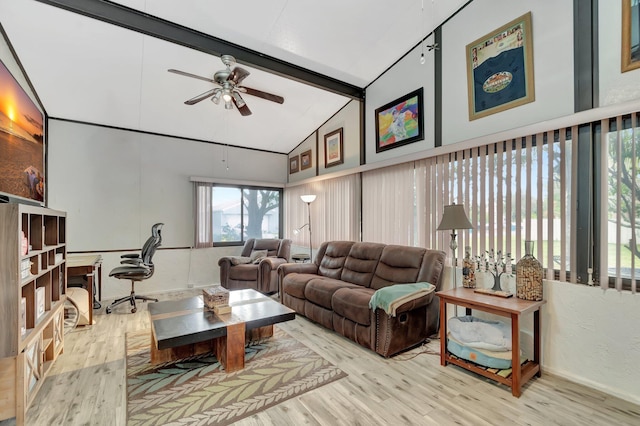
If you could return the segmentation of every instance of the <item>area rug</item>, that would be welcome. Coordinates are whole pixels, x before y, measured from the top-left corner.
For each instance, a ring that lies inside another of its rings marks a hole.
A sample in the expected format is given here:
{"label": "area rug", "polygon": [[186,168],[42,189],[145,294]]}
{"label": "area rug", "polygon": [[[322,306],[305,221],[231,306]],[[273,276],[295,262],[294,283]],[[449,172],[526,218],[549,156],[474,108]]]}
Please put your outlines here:
{"label": "area rug", "polygon": [[346,376],[347,374],[283,331],[275,327],[274,336],[261,342],[245,347],[245,369],[227,375],[213,354],[206,354],[173,363],[150,365],[150,330],[131,332],[126,334],[127,370],[127,425],[225,425],[239,420],[260,411]]}

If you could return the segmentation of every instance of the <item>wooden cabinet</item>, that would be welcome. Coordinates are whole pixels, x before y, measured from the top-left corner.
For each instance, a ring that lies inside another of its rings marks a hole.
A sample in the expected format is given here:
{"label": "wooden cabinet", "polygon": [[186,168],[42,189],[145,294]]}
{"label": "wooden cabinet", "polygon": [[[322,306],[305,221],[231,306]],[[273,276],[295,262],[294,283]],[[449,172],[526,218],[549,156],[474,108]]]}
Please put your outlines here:
{"label": "wooden cabinet", "polygon": [[36,395],[53,363],[63,350],[64,305],[66,290],[66,213],[40,207],[18,204],[2,204],[0,208],[0,324],[0,392],[3,396],[0,400],[0,420],[15,417],[18,425],[23,424],[26,411]]}

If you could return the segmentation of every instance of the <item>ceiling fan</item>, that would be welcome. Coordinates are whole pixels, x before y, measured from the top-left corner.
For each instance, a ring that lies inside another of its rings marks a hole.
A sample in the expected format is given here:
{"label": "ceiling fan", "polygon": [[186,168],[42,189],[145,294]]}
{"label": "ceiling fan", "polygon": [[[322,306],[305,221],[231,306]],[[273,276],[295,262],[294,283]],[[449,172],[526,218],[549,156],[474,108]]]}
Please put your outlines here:
{"label": "ceiling fan", "polygon": [[231,70],[231,66],[237,62],[232,55],[224,55],[220,57],[222,61],[226,66],[226,69],[218,71],[214,74],[213,79],[196,75],[175,69],[170,69],[167,71],[177,74],[210,82],[220,86],[207,91],[184,102],[186,105],[193,105],[210,97],[215,104],[219,104],[222,99],[226,109],[233,109],[233,104],[243,116],[252,115],[251,111],[242,97],[241,93],[258,97],[281,104],[285,101],[283,97],[247,87],[241,85],[242,81],[251,74],[246,70],[240,67],[235,67]]}

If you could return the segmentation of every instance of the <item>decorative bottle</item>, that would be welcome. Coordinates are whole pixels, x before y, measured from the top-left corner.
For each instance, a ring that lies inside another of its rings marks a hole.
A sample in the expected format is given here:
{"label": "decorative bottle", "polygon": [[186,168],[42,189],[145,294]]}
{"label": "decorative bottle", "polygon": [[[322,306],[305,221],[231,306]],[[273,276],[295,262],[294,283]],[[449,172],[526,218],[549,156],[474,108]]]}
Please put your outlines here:
{"label": "decorative bottle", "polygon": [[463,260],[463,287],[468,288],[476,288],[475,268],[475,264],[471,258],[470,251],[471,253],[471,247],[466,245],[465,250],[465,256]]}
{"label": "decorative bottle", "polygon": [[533,256],[534,241],[525,241],[525,255],[516,263],[516,296],[521,299],[536,301],[541,301],[543,298],[543,288],[542,283],[543,271],[541,263]]}

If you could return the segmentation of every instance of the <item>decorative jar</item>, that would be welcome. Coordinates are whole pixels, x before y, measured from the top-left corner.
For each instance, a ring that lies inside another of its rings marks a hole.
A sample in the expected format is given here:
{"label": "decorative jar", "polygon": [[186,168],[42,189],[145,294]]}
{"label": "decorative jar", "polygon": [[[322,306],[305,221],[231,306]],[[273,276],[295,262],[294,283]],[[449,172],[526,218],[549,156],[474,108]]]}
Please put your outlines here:
{"label": "decorative jar", "polygon": [[470,254],[471,247],[467,246],[465,249],[465,256],[463,260],[463,287],[468,288],[476,288],[475,263]]}
{"label": "decorative jar", "polygon": [[533,253],[534,241],[525,241],[525,255],[516,263],[516,297],[526,300],[539,301],[543,300],[543,286],[542,284],[543,270],[541,263],[534,257]]}

